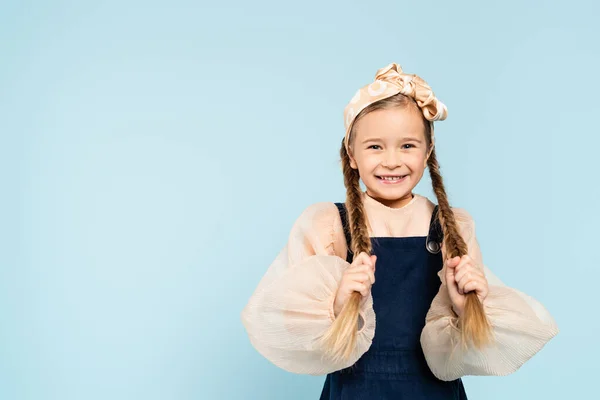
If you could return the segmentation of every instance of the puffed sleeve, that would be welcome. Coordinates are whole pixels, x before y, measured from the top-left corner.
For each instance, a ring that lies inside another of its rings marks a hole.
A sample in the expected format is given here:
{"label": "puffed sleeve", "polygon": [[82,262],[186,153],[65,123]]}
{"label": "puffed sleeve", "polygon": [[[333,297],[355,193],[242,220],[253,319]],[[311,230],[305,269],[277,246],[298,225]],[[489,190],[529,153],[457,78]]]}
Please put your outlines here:
{"label": "puffed sleeve", "polygon": [[558,333],[558,328],[553,318],[540,302],[527,295],[502,283],[484,264],[475,233],[474,221],[464,209],[454,209],[459,229],[468,246],[468,253],[478,266],[482,268],[488,281],[489,293],[483,304],[485,312],[491,325],[494,339],[490,345],[480,350],[470,346],[466,349],[462,347],[457,315],[453,311],[446,285],[444,270],[438,274],[442,282],[438,293],[434,299],[426,317],[426,324],[421,335],[421,343],[428,365],[437,378],[448,381],[468,375],[507,375],[516,371]]}
{"label": "puffed sleeve", "polygon": [[307,208],[296,221],[291,231],[286,245],[268,268],[241,314],[241,318],[251,342],[258,352],[278,367],[293,373],[319,375],[330,373],[353,365],[370,347],[375,332],[375,317],[371,295],[361,303],[356,346],[350,358],[344,362],[337,362],[327,357],[319,341],[334,322],[333,305],[338,286],[344,271],[350,265],[339,255],[345,255],[346,245],[338,212],[334,203],[316,203]]}

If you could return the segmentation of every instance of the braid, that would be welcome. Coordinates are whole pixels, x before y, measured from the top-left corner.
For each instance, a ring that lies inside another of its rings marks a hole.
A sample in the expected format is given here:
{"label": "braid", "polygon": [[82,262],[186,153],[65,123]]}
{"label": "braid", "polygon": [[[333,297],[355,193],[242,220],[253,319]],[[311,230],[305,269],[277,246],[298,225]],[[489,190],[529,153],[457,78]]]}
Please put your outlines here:
{"label": "braid", "polygon": [[350,159],[343,145],[340,151],[342,162],[344,182],[346,189],[346,206],[348,214],[349,225],[352,243],[347,244],[354,254],[358,254],[362,252],[371,253],[371,243],[366,221],[365,211],[362,200],[362,191],[360,187],[360,179],[359,170],[351,168]]}
{"label": "braid", "polygon": [[439,211],[439,216],[443,229],[447,257],[450,258],[467,254],[467,246],[463,238],[458,232],[457,224],[448,201],[442,177],[439,171],[439,166],[434,147],[428,160],[428,165],[433,188],[435,194],[438,201]]}
{"label": "braid", "polygon": [[[372,250],[370,238],[366,222],[366,215],[362,199],[362,192],[360,186],[360,176],[358,170],[351,168],[350,159],[343,141],[340,151],[346,194],[346,204],[351,240],[347,245],[355,256],[363,252],[371,254]],[[330,357],[336,360],[344,360],[350,358],[356,343],[357,329],[361,296],[360,292],[354,292],[322,339],[325,343],[326,349]]]}
{"label": "braid", "polygon": [[[464,255],[468,253],[467,245],[462,237],[459,233],[456,221],[453,213],[450,207],[447,197],[435,152],[435,148],[433,148],[427,163],[429,168],[433,189],[438,201],[439,209],[439,217],[444,234],[444,244],[446,252],[446,259]],[[459,323],[461,327],[463,346],[470,340],[476,347],[480,348],[489,342],[491,334],[491,328],[478,297],[475,292],[466,293],[465,309]]]}

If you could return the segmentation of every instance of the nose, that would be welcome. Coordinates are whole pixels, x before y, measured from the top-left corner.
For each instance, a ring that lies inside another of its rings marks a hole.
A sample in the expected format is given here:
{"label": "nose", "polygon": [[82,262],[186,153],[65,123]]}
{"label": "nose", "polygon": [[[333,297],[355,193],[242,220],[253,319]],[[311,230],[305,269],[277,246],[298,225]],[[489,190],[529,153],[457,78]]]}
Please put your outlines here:
{"label": "nose", "polygon": [[384,154],[382,162],[382,166],[391,169],[398,167],[401,163],[401,155],[394,149],[390,149]]}

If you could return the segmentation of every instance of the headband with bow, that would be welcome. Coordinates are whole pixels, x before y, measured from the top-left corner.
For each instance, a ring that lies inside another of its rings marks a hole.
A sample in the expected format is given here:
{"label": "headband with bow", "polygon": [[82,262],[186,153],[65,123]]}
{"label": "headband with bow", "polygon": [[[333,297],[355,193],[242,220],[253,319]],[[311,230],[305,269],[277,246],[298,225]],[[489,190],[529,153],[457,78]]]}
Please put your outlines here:
{"label": "headband with bow", "polygon": [[442,120],[446,119],[447,115],[447,107],[440,101],[435,96],[430,86],[422,79],[414,74],[407,74],[403,73],[401,66],[395,63],[392,63],[387,66],[378,70],[375,77],[375,81],[359,89],[344,110],[345,136],[345,144],[347,151],[349,144],[349,136],[353,122],[358,114],[365,108],[371,104],[388,97],[401,93],[414,99],[426,118],[431,124],[433,130],[433,121]]}

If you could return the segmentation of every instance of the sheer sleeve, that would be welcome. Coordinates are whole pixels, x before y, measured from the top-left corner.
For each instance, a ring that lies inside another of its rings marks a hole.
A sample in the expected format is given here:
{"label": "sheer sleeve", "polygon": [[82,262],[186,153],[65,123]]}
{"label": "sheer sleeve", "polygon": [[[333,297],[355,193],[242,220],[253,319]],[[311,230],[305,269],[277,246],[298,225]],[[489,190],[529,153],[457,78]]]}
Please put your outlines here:
{"label": "sheer sleeve", "polygon": [[332,203],[317,203],[307,208],[296,221],[291,231],[286,245],[268,268],[241,314],[241,318],[252,344],[258,352],[278,367],[293,373],[320,375],[336,371],[352,365],[367,351],[371,344],[375,329],[375,317],[371,295],[360,306],[357,342],[353,354],[346,362],[335,362],[327,357],[319,341],[334,321],[333,304],[339,283],[344,271],[349,265],[345,260],[346,246],[340,218],[336,206]]}
{"label": "sheer sleeve", "polygon": [[428,364],[435,376],[442,380],[453,380],[466,375],[506,375],[514,372],[539,351],[551,339],[558,333],[558,328],[553,318],[540,302],[529,296],[515,289],[508,287],[485,266],[475,234],[474,221],[464,209],[454,209],[455,214],[460,231],[468,246],[468,252],[477,265],[483,269],[488,281],[489,293],[484,302],[484,310],[491,324],[494,337],[493,343],[481,350],[470,347],[465,350],[460,341],[458,318],[453,311],[446,285],[444,271],[440,271],[439,275],[442,282],[438,293],[434,299],[426,317],[426,324],[421,335],[421,343]]}

